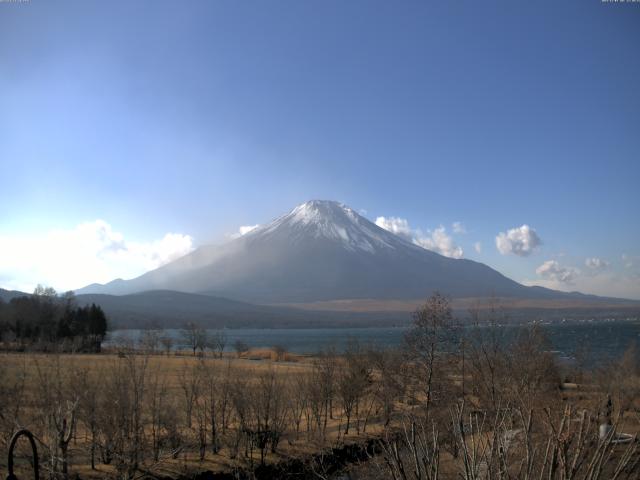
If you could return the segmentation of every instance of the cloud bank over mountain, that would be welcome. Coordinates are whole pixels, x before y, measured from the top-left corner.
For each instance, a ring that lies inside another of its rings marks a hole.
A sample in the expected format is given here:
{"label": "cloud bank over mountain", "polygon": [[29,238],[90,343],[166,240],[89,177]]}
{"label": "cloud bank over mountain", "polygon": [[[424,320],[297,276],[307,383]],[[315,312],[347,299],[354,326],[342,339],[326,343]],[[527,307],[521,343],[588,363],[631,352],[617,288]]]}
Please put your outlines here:
{"label": "cloud bank over mountain", "polygon": [[[358,214],[356,210],[336,201],[312,200],[299,205],[289,212],[224,244],[203,246],[186,256],[131,280],[111,282],[105,285],[90,285],[78,292],[121,295],[154,290],[171,290],[224,297],[248,302],[265,304],[311,302],[352,299],[417,299],[437,290],[457,298],[495,296],[535,299],[563,299],[576,297],[549,290],[528,288],[506,277],[485,264],[455,257],[462,256],[462,249],[454,244],[443,225],[425,234],[410,227],[407,220],[396,217],[378,217],[377,224]],[[540,271],[550,279],[568,281],[559,265],[550,263]]]}
{"label": "cloud bank over mountain", "polygon": [[[462,247],[458,246],[447,232],[445,227],[441,225],[433,230],[428,230],[426,234],[419,229],[412,229],[406,219],[398,217],[388,217],[380,216],[375,219],[375,224],[384,229],[402,237],[417,245],[450,258],[463,258],[464,254]],[[453,229],[455,233],[467,233],[461,222],[454,222]]]}
{"label": "cloud bank over mountain", "polygon": [[576,291],[587,292],[597,295],[623,298],[640,299],[640,269],[629,263],[625,264],[626,257],[622,256],[622,262],[612,261],[597,257],[589,257],[584,260],[583,269],[577,266],[577,259],[562,261],[554,259],[546,260],[535,269],[537,278],[526,279],[522,283],[526,285],[537,285],[561,291]]}
{"label": "cloud bank over mountain", "polygon": [[576,276],[580,273],[576,268],[561,266],[557,260],[549,260],[546,261],[536,269],[536,273],[542,277],[548,279],[558,282],[568,284],[572,284]]}
{"label": "cloud bank over mountain", "polygon": [[259,224],[254,224],[256,225],[244,225],[239,227],[237,232],[232,233],[227,235],[228,238],[233,239],[238,238],[254,230],[260,226]]}
{"label": "cloud bank over mountain", "polygon": [[71,229],[57,229],[30,235],[0,235],[0,279],[5,287],[26,291],[31,291],[37,283],[49,285],[61,291],[76,288],[80,285],[96,282],[105,282],[118,278],[131,278],[166,264],[191,252],[194,248],[194,242],[191,236],[179,233],[167,233],[160,238],[148,241],[128,240],[123,233],[117,231],[107,222],[101,219],[82,223]]}

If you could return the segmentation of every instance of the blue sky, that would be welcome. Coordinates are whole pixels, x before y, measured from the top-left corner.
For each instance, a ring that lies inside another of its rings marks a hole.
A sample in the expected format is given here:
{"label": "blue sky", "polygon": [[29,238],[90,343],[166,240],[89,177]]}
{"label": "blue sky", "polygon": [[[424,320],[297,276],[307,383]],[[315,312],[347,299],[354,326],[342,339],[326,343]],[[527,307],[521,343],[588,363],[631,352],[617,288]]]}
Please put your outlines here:
{"label": "blue sky", "polygon": [[[133,276],[202,244],[223,241],[243,226],[263,223],[310,198],[336,199],[365,212],[372,221],[381,216],[404,220],[418,242],[439,250],[482,261],[520,282],[640,299],[640,3],[603,3],[599,1],[530,2],[223,1],[51,2],[0,3],[0,287],[29,288],[40,281],[65,289],[116,276]],[[540,241],[518,250],[531,236],[520,227],[527,224]],[[495,244],[500,232],[506,233],[502,251]],[[465,233],[454,233],[453,222],[462,222]]]}

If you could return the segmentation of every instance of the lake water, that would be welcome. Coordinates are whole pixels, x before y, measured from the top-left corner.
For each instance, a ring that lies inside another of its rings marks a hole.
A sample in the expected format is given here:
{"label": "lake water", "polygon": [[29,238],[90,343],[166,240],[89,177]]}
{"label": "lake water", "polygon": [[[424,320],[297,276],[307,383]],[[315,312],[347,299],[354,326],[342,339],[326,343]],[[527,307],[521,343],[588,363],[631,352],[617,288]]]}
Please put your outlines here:
{"label": "lake water", "polygon": [[[293,353],[310,354],[329,347],[335,348],[338,352],[343,351],[349,339],[357,339],[361,345],[374,345],[380,347],[396,347],[401,345],[407,327],[373,327],[369,328],[268,329],[224,329],[228,344],[226,350],[232,351],[235,341],[241,340],[253,348],[268,348],[278,345]],[[618,358],[632,342],[640,342],[640,320],[624,320],[567,323],[543,325],[543,329],[547,332],[553,350],[558,351],[560,355],[570,357],[582,347],[592,365]],[[135,341],[141,337],[142,330],[116,330],[109,335],[105,347],[121,338],[128,338]],[[176,348],[187,348],[181,343],[182,337],[180,329],[167,329],[163,334],[172,336]],[[515,332],[516,326],[499,327]]]}

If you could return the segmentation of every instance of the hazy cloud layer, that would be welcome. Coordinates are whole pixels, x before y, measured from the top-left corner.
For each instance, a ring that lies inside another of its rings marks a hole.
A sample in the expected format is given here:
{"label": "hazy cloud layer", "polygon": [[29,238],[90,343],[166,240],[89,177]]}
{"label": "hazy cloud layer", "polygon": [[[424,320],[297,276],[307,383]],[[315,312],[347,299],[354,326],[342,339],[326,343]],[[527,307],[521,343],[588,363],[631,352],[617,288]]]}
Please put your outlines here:
{"label": "hazy cloud layer", "polygon": [[597,257],[590,257],[585,260],[585,266],[593,272],[600,272],[605,270],[609,268],[610,262]]}
{"label": "hazy cloud layer", "polygon": [[580,272],[575,268],[563,266],[556,260],[549,260],[546,261],[536,269],[536,273],[541,277],[566,284],[572,284],[577,276]]}
{"label": "hazy cloud layer", "polygon": [[563,291],[577,291],[590,293],[598,295],[634,299],[640,300],[640,277],[635,275],[631,275],[613,271],[610,269],[595,275],[591,274],[589,275],[583,274],[576,276],[570,284],[558,280],[553,278],[546,278],[526,279],[522,283],[526,285],[536,285]]}
{"label": "hazy cloud layer", "polygon": [[627,254],[622,254],[621,258],[623,263],[624,267],[628,269],[632,269],[640,263],[640,256],[635,256]]}
{"label": "hazy cloud layer", "polygon": [[102,220],[83,223],[70,230],[55,229],[38,236],[0,236],[0,278],[5,279],[1,287],[30,291],[36,282],[51,286],[59,290],[75,289],[96,282],[103,283],[118,278],[132,278],[179,258],[193,250],[193,240],[191,236],[177,233],[168,233],[159,239],[144,242],[128,241],[122,233],[113,230],[110,224]]}
{"label": "hazy cloud layer", "polygon": [[426,235],[419,229],[412,229],[406,219],[395,217],[385,217],[381,216],[376,218],[375,224],[382,228],[402,237],[424,248],[451,258],[462,258],[464,254],[463,249],[455,243],[451,236],[447,233],[446,228],[442,225],[432,231],[427,231]]}
{"label": "hazy cloud layer", "polygon": [[481,242],[475,242],[474,245],[474,249],[477,253],[481,253],[482,251],[482,247]]}
{"label": "hazy cloud layer", "polygon": [[549,260],[545,262],[536,269],[539,278],[532,280],[528,279],[521,282],[526,285],[538,285],[553,289],[565,291],[578,291],[592,293],[597,295],[635,299],[640,299],[640,277],[633,270],[625,269],[621,271],[616,271],[610,261],[596,257],[589,257],[584,260],[585,270],[561,264],[556,260]]}
{"label": "hazy cloud layer", "polygon": [[522,226],[510,229],[506,232],[500,232],[496,237],[496,246],[499,252],[504,255],[511,254],[522,256],[529,256],[542,242],[535,230],[524,223]]}

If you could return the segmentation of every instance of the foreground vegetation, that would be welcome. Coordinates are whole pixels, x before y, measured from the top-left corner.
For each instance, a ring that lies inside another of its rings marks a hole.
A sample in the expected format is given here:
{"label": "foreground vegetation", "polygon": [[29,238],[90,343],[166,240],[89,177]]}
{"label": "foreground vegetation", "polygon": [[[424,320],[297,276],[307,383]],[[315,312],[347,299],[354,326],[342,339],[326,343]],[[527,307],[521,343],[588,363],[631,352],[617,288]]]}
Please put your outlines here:
{"label": "foreground vegetation", "polygon": [[54,289],[38,285],[33,294],[15,297],[5,304],[0,298],[0,339],[6,345],[11,345],[11,349],[23,351],[27,349],[43,351],[49,350],[73,352],[99,352],[107,331],[107,318],[101,307],[94,304],[87,306],[78,306],[73,292],[68,292],[59,297]]}
{"label": "foreground vegetation", "polygon": [[[333,467],[327,455],[308,456],[331,447],[373,438],[376,446],[367,464],[352,471],[363,478],[422,479],[595,479],[638,478],[640,457],[638,451],[640,371],[634,348],[627,351],[617,364],[595,371],[586,371],[580,363],[562,370],[551,355],[542,331],[532,326],[509,339],[497,325],[504,321],[496,308],[476,311],[475,320],[481,327],[462,334],[456,332],[448,300],[436,294],[417,313],[403,349],[384,350],[365,347],[353,340],[342,355],[329,350],[309,358],[292,356],[277,348],[270,352],[256,352],[237,345],[235,354],[222,353],[224,345],[212,355],[200,346],[201,330],[185,327],[184,338],[191,338],[190,351],[161,353],[153,347],[157,342],[145,337],[142,348],[124,343],[115,350],[98,355],[53,353],[4,353],[0,365],[0,446],[4,451],[11,436],[20,427],[28,428],[38,437],[42,470],[49,478],[140,478],[144,476],[187,476],[207,470],[235,472],[250,477],[261,464],[308,457],[308,478],[327,478]],[[20,469],[28,471],[28,452],[20,449]],[[622,442],[617,436],[622,432],[632,434]],[[609,426],[599,436],[600,424]]]}

